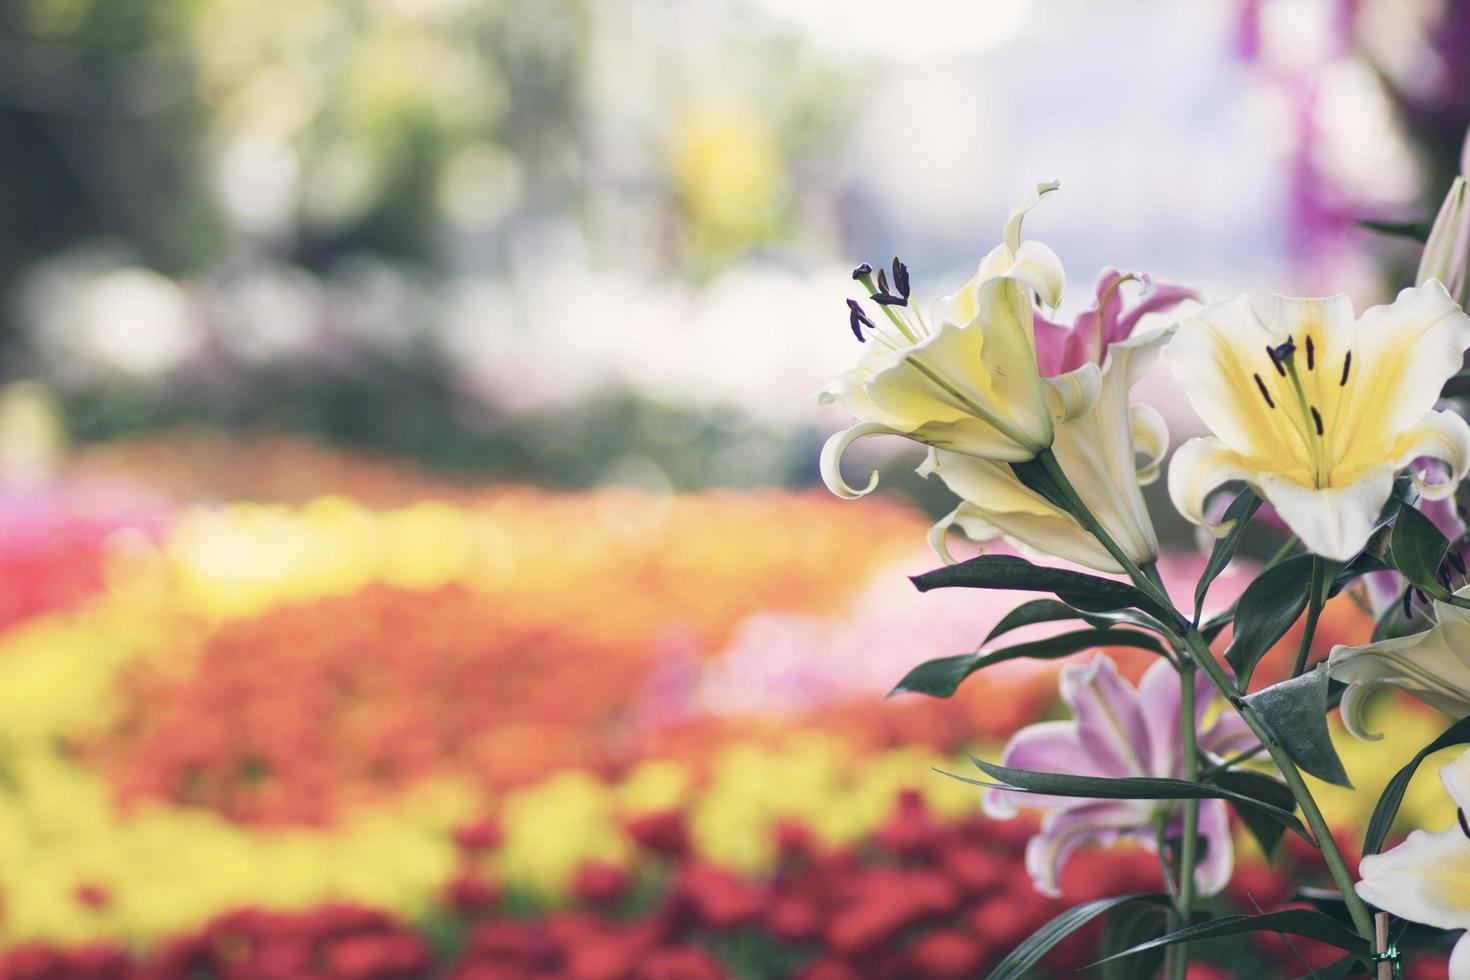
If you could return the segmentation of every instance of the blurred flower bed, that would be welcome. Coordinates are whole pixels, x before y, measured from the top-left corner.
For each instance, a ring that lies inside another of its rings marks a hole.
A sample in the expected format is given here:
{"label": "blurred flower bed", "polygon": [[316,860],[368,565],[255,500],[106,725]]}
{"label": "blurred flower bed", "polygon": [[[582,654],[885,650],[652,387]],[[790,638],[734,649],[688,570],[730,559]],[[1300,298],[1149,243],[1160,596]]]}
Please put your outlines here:
{"label": "blurred flower bed", "polygon": [[[982,820],[973,789],[938,774],[1054,705],[1051,670],[1017,666],[944,701],[880,698],[918,652],[969,649],[1006,610],[962,595],[906,596],[885,583],[928,566],[921,515],[892,506],[847,507],[822,495],[773,492],[656,495],[616,489],[566,494],[512,487],[449,486],[425,474],[276,439],[230,446],[231,467],[213,466],[200,436],[82,451],[62,477],[6,492],[0,517],[0,565],[11,588],[0,631],[0,977],[865,977],[969,977],[1065,906],[1130,883],[1156,888],[1153,858],[1130,849],[1089,854],[1069,868],[1059,902],[1032,893],[1019,852],[1034,823]],[[1426,742],[1441,726],[1438,717],[1396,703],[1385,743],[1341,743],[1355,773],[1390,774],[1374,762]],[[1205,950],[1229,972],[1302,973],[1331,952],[1271,943]],[[1267,908],[1293,898],[1242,837],[1242,864],[1227,903]],[[1372,787],[1358,794],[1320,790],[1346,842],[1360,833]],[[1067,941],[1044,962],[1060,976],[1097,958],[1099,928]],[[1329,606],[1319,651],[1367,630],[1350,602]],[[1412,824],[1447,823],[1433,786],[1415,781],[1404,810]],[[1112,651],[1133,677],[1147,665],[1136,653]],[[1287,863],[1312,860],[1288,844]]]}

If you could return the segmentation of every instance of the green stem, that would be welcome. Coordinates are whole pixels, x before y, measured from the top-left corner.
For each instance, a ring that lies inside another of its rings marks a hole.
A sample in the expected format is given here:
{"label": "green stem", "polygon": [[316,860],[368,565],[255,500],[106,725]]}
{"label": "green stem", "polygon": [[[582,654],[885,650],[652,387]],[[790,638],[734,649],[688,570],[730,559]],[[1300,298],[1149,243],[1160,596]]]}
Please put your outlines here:
{"label": "green stem", "polygon": [[1154,583],[1145,573],[1116,543],[1082,500],[1069,480],[1052,450],[1048,448],[1042,451],[1037,457],[1066,500],[1073,515],[1103,546],[1139,589],[1143,591],[1166,608],[1172,609],[1173,605],[1162,588]]}
{"label": "green stem", "polygon": [[[1199,799],[1184,800],[1182,838],[1178,876],[1179,890],[1177,903],[1181,928],[1186,928],[1191,924],[1195,892],[1195,866],[1197,858],[1199,806]],[[1198,781],[1198,762],[1196,750],[1195,682],[1196,676],[1194,665],[1185,663],[1180,670],[1180,729],[1183,770],[1181,776],[1186,782]],[[1185,980],[1188,957],[1183,943],[1178,954],[1171,963],[1170,980]]]}
{"label": "green stem", "polygon": [[1372,920],[1366,907],[1355,891],[1353,878],[1325,819],[1296,766],[1251,707],[1236,693],[1230,680],[1197,630],[1190,630],[1185,639],[1188,650],[1197,664],[1223,696],[1228,699],[1271,756],[1287,785],[1291,790],[1314,837],[1357,930],[1367,941],[1372,942],[1373,932]]}
{"label": "green stem", "polygon": [[1323,595],[1324,561],[1319,557],[1314,555],[1312,559],[1312,573],[1304,631],[1296,657],[1291,677],[1299,677],[1305,670],[1323,604]]}
{"label": "green stem", "polygon": [[[1355,891],[1353,878],[1319,807],[1293,761],[1248,703],[1241,697],[1197,628],[1190,628],[1181,639],[1184,649],[1221,695],[1229,701],[1271,756],[1302,812],[1359,934],[1371,944],[1374,938],[1372,919],[1367,908]],[[1082,502],[1049,448],[1038,457],[1067,500],[1077,518],[1129,575],[1135,585],[1182,619],[1164,591],[1158,587],[1128,558]]]}

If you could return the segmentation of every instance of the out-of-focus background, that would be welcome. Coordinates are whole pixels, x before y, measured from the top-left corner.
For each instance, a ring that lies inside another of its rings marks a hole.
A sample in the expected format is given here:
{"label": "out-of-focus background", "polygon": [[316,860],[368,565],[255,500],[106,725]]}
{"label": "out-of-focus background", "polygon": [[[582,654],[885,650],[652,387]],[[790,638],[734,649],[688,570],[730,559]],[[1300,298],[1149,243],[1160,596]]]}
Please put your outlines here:
{"label": "out-of-focus background", "polygon": [[[1357,223],[1427,221],[1456,170],[1470,107],[1470,7],[1455,0],[1257,0],[1199,3],[716,0],[0,0],[0,977],[76,977],[956,977],[973,975],[1063,906],[1031,892],[1019,851],[1035,820],[985,822],[970,788],[937,774],[1056,709],[1051,671],[1002,670],[945,701],[881,697],[913,662],[970,648],[1008,607],[997,599],[913,594],[902,576],[931,566],[923,530],[948,504],[906,444],[853,451],[884,469],[883,491],[858,505],[833,499],[816,482],[816,448],[845,419],[810,396],[859,353],[844,318],[853,264],[903,256],[925,301],[956,287],[998,238],[1006,213],[1039,179],[1063,182],[1026,225],[1067,264],[1066,318],[1087,306],[1094,277],[1110,265],[1218,296],[1347,291],[1362,306],[1411,281],[1418,246]],[[1388,742],[1342,745],[1361,793],[1325,793],[1349,847],[1395,761],[1443,727],[1437,716],[1394,701]],[[1068,901],[1155,882],[1147,854],[1086,852],[1064,878]],[[1227,972],[1301,973],[1331,953],[1267,940],[1201,951]],[[1221,907],[1269,907],[1291,896],[1243,835],[1237,878]],[[1199,562],[1194,540],[1155,496],[1170,578],[1186,591]],[[1429,764],[1410,790],[1403,828],[1448,822]],[[1346,602],[1330,607],[1318,649],[1364,637],[1368,620]],[[1081,932],[1042,964],[1061,975],[1095,958],[1097,930]],[[1138,389],[1186,436],[1193,421],[1160,379]],[[1288,847],[1277,868],[1312,862]]]}

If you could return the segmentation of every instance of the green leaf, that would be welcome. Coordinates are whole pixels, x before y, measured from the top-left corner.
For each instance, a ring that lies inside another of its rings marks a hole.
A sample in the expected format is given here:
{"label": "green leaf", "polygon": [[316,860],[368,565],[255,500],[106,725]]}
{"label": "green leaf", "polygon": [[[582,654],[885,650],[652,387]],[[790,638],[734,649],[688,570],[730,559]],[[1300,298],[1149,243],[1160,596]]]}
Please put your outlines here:
{"label": "green leaf", "polygon": [[1430,594],[1437,595],[1445,591],[1437,577],[1450,543],[1429,517],[1411,506],[1402,505],[1394,523],[1390,538],[1390,555],[1393,565],[1407,580]]}
{"label": "green leaf", "polygon": [[1401,221],[1397,222],[1366,219],[1360,219],[1354,222],[1362,227],[1387,235],[1410,238],[1422,244],[1427,242],[1432,226],[1431,222],[1424,220]]}
{"label": "green leaf", "polygon": [[1239,689],[1244,691],[1259,660],[1282,638],[1301,615],[1306,606],[1311,583],[1313,555],[1303,554],[1289,558],[1266,570],[1245,589],[1237,603],[1234,619],[1234,635],[1225,656],[1236,674]]}
{"label": "green leaf", "polygon": [[988,980],[1018,980],[1048,952],[1069,935],[1111,909],[1133,902],[1151,902],[1166,906],[1169,898],[1160,894],[1126,894],[1093,900],[1066,910],[1051,919],[1010,951],[1008,955],[997,964],[988,976]]}
{"label": "green leaf", "polygon": [[1017,644],[986,653],[963,654],[928,661],[914,668],[890,691],[888,696],[906,692],[919,693],[946,699],[954,694],[961,682],[975,672],[998,663],[1022,658],[1045,660],[1055,659],[1102,646],[1130,646],[1165,655],[1165,650],[1158,640],[1151,636],[1134,630],[1116,629],[1088,629]]}
{"label": "green leaf", "polygon": [[1271,686],[1244,699],[1262,720],[1274,738],[1301,769],[1335,785],[1351,788],[1351,784],[1333,745],[1326,723],[1326,714],[1329,709],[1329,678],[1324,666],[1320,666],[1297,677]]}
{"label": "green leaf", "polygon": [[1039,566],[1015,556],[984,555],[922,574],[911,578],[916,587],[925,592],[935,588],[957,587],[1046,592],[1054,594],[1068,605],[1085,612],[1109,612],[1129,608],[1140,609],[1181,631],[1189,627],[1172,611],[1165,608],[1133,585],[1075,571]]}
{"label": "green leaf", "polygon": [[1272,804],[1218,785],[1157,777],[1130,777],[1114,778],[1039,772],[996,765],[971,756],[971,761],[996,782],[973,779],[951,773],[944,774],[973,785],[1046,795],[1098,799],[1226,799],[1268,815],[1305,839],[1311,840],[1310,835],[1295,814]]}
{"label": "green leaf", "polygon": [[[1212,783],[1241,796],[1256,800],[1289,813],[1296,807],[1295,799],[1289,787],[1282,782],[1265,774],[1248,770],[1236,769],[1219,773],[1210,779]],[[1272,857],[1286,826],[1270,814],[1232,799],[1230,804],[1240,819],[1256,840],[1268,860]]]}
{"label": "green leaf", "polygon": [[[1105,956],[1110,956],[1162,935],[1168,930],[1168,909],[1158,903],[1144,902],[1129,902],[1108,911],[1104,921],[1102,948]],[[1101,970],[1101,980],[1154,980],[1163,964],[1165,950],[1161,948],[1151,952],[1106,963]]]}
{"label": "green leaf", "polygon": [[1152,629],[1159,628],[1156,621],[1133,610],[1126,609],[1108,613],[1084,612],[1054,599],[1034,599],[1021,604],[1005,615],[987,635],[982,644],[987,644],[1006,633],[1027,626],[1045,623],[1079,619],[1098,629],[1105,629],[1115,624],[1126,623]]}
{"label": "green leaf", "polygon": [[1180,929],[1165,936],[1144,942],[1091,965],[1096,966],[1114,959],[1131,956],[1164,946],[1259,931],[1287,933],[1311,939],[1337,947],[1355,955],[1366,956],[1372,952],[1368,941],[1326,914],[1308,909],[1289,909],[1259,915],[1236,914],[1224,916]]}
{"label": "green leaf", "polygon": [[1239,493],[1226,510],[1223,520],[1232,523],[1227,533],[1216,541],[1196,588],[1194,622],[1198,623],[1210,584],[1225,568],[1235,555],[1241,537],[1251,518],[1261,503],[1261,499],[1247,487]]}
{"label": "green leaf", "polygon": [[1388,782],[1379,798],[1369,822],[1363,845],[1363,855],[1379,853],[1396,817],[1409,784],[1419,767],[1428,756],[1445,748],[1470,742],[1470,718],[1465,718],[1452,725],[1422,749],[1403,767]]}

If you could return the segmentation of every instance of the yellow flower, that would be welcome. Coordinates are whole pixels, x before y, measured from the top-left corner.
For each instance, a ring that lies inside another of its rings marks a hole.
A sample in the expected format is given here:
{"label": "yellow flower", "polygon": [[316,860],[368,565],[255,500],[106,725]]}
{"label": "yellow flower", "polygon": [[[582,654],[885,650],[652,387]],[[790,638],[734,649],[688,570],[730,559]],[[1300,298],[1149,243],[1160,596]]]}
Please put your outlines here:
{"label": "yellow flower", "polygon": [[[857,303],[849,300],[853,330],[861,340],[874,342],[857,366],[841,375],[818,395],[819,402],[839,402],[858,422],[829,439],[822,452],[821,469],[825,483],[836,495],[851,499],[872,491],[878,481],[874,471],[864,489],[854,489],[843,480],[839,467],[842,454],[856,439],[875,434],[898,434],[938,448],[994,461],[1029,461],[1053,443],[1054,412],[1047,393],[1054,389],[1067,416],[1083,407],[1096,390],[1077,389],[1077,380],[1042,381],[1037,368],[1033,331],[1032,290],[1047,304],[1058,302],[1063,275],[1055,255],[1042,244],[1019,240],[1023,215],[1057,184],[1045,184],[1010,216],[1002,243],[988,254],[973,279],[955,293],[934,303],[931,322],[908,303],[907,269],[894,260],[895,294],[890,294],[883,273],[875,296],[884,315],[875,323]],[[853,275],[866,283],[870,269],[864,265]]]}
{"label": "yellow flower", "polygon": [[1175,455],[1169,470],[1169,493],[1180,512],[1195,524],[1208,524],[1203,509],[1207,496],[1226,481],[1243,480],[1265,498],[1311,551],[1334,560],[1348,560],[1365,545],[1398,471],[1420,456],[1443,461],[1447,478],[1435,484],[1416,472],[1413,479],[1422,495],[1436,500],[1451,494],[1470,466],[1470,427],[1456,415],[1432,410],[1445,381],[1458,370],[1470,339],[1470,321],[1438,281],[1401,291],[1394,304],[1374,307],[1355,320],[1346,296],[1306,299],[1276,297],[1273,326],[1262,324],[1244,296],[1210,305],[1183,323],[1164,353],[1170,368],[1214,436],[1189,440]]}
{"label": "yellow flower", "polygon": [[[1085,504],[1134,563],[1146,564],[1157,557],[1158,541],[1139,487],[1155,480],[1168,442],[1168,429],[1157,412],[1146,406],[1130,407],[1128,390],[1143,375],[1173,328],[1110,344],[1101,373],[1099,394],[1086,411],[1072,418],[1062,417],[1059,407],[1053,452]],[[931,530],[930,542],[942,559],[952,562],[943,540],[949,528],[956,525],[971,538],[982,541],[1001,536],[1017,545],[1110,573],[1124,570],[1074,517],[1022,483],[1008,465],[933,448],[919,471],[923,476],[935,472],[963,501]],[[1096,373],[1096,366],[1087,364],[1080,371]],[[1146,457],[1141,466],[1134,461],[1138,453]]]}

